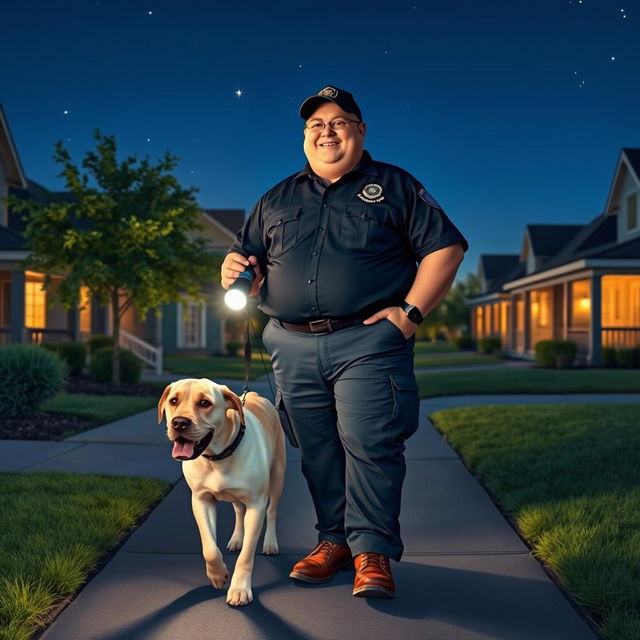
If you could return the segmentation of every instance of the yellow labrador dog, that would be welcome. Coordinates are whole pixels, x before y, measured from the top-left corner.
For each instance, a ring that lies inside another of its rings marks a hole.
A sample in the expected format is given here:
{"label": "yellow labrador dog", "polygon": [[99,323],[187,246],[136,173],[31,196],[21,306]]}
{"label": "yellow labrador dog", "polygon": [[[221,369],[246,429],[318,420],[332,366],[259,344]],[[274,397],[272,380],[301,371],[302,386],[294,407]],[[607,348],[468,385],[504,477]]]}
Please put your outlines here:
{"label": "yellow labrador dog", "polygon": [[183,473],[192,492],[192,508],[201,538],[207,575],[214,588],[224,588],[229,575],[216,541],[216,507],[218,501],[232,502],[235,512],[235,527],[227,546],[230,551],[241,549],[227,594],[226,603],[240,607],[252,601],[251,579],[256,548],[266,514],[266,530],[264,538],[263,554],[278,554],[276,531],[276,510],[283,489],[285,468],[285,451],[284,436],[277,411],[271,403],[254,392],[247,393],[244,406],[239,397],[227,387],[206,379],[183,379],[166,386],[158,405],[158,422],[162,422],[162,413],[166,414],[168,438],[173,442],[173,458],[183,461]]}

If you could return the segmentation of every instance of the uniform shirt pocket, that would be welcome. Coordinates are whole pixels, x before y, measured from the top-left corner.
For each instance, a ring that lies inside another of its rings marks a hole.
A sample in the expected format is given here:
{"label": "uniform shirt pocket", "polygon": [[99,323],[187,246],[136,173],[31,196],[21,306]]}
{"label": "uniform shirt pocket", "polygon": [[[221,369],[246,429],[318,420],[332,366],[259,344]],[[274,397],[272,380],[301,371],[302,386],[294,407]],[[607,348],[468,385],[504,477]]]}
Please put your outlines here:
{"label": "uniform shirt pocket", "polygon": [[268,255],[272,257],[277,257],[282,255],[291,249],[296,243],[298,239],[301,209],[299,206],[292,208],[282,209],[272,212],[268,217],[266,227],[266,231],[269,241]]}
{"label": "uniform shirt pocket", "polygon": [[376,252],[383,249],[389,216],[389,212],[385,207],[377,206],[352,204],[347,206],[343,215],[340,234],[342,246],[350,250],[364,252]]}

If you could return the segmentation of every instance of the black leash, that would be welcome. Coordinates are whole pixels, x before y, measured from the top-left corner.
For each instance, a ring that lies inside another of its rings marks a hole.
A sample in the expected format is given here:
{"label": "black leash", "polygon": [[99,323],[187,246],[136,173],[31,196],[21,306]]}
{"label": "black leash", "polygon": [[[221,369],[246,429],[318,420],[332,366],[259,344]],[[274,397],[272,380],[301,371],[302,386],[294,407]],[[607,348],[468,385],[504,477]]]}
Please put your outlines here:
{"label": "black leash", "polygon": [[249,390],[249,378],[252,361],[251,331],[253,333],[254,340],[259,352],[272,395],[275,399],[275,394],[271,379],[262,350],[260,346],[260,340],[252,323],[251,318],[247,308],[246,321],[246,336],[244,360],[245,360],[245,377],[241,400],[244,406],[246,395]]}

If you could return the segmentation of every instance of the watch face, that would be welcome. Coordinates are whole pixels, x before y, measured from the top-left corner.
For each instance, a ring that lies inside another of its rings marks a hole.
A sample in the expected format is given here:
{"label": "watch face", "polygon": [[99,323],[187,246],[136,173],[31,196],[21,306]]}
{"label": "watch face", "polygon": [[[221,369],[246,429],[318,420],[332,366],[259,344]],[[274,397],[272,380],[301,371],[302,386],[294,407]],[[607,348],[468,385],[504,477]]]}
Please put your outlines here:
{"label": "watch face", "polygon": [[408,318],[413,322],[417,324],[418,324],[423,320],[422,315],[419,310],[415,307],[412,307],[408,312]]}

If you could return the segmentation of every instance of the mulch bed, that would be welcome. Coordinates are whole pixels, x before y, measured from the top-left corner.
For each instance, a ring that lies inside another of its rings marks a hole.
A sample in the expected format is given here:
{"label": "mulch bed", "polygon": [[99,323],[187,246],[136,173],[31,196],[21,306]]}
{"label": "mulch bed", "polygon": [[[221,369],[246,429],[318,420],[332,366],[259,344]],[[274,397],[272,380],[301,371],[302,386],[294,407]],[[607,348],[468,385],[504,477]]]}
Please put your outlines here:
{"label": "mulch bed", "polygon": [[[45,413],[36,418],[3,418],[0,422],[0,439],[23,440],[59,440],[63,437],[89,429],[97,426],[97,422],[91,419],[60,413]],[[118,388],[114,387],[109,384],[97,383],[86,377],[69,378],[64,391],[68,393],[82,393],[100,395],[152,396],[159,398],[162,392],[162,387],[146,384],[123,384]]]}

